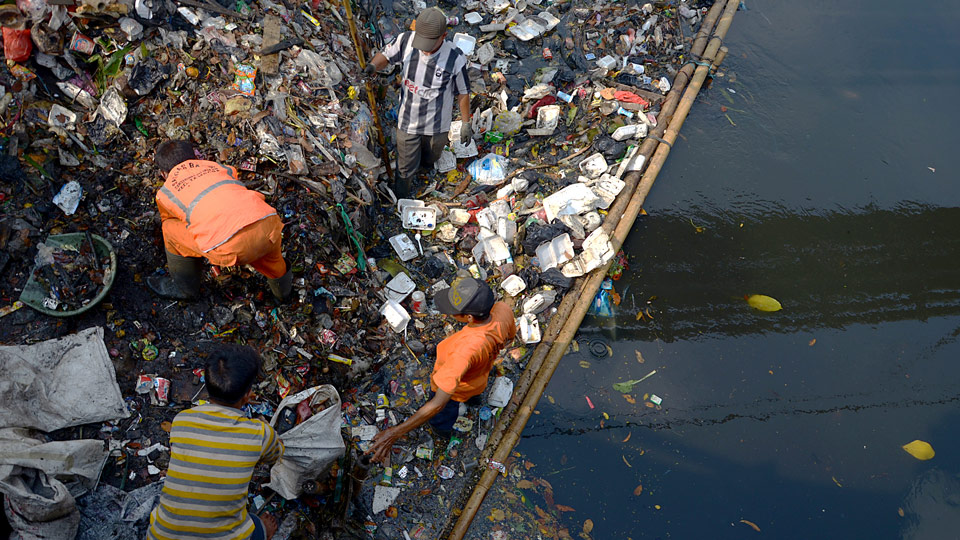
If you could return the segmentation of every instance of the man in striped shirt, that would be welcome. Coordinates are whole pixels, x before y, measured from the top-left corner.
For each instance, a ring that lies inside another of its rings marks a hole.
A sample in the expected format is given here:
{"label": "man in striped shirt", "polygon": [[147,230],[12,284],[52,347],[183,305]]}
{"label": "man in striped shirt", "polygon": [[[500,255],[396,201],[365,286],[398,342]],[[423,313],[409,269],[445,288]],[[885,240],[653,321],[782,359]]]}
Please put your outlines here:
{"label": "man in striped shirt", "polygon": [[171,457],[159,504],[152,514],[147,540],[270,540],[277,527],[276,519],[266,513],[262,520],[247,511],[248,486],[257,462],[273,463],[282,456],[284,448],[273,428],[260,420],[249,419],[240,408],[254,397],[252,386],[258,376],[261,362],[258,353],[249,347],[225,346],[208,357],[206,364],[205,380],[211,402],[181,412],[174,418],[170,434]]}
{"label": "man in striped shirt", "polygon": [[466,145],[472,136],[467,59],[461,51],[445,38],[447,34],[447,18],[441,10],[434,7],[425,10],[416,18],[415,31],[402,33],[380,53],[376,53],[363,72],[369,76],[390,64],[401,63],[401,102],[398,114],[397,141],[397,170],[394,191],[398,197],[406,197],[409,193],[413,179],[421,165],[432,166],[439,157],[447,141],[453,114],[454,101],[458,105],[463,123],[459,140]]}

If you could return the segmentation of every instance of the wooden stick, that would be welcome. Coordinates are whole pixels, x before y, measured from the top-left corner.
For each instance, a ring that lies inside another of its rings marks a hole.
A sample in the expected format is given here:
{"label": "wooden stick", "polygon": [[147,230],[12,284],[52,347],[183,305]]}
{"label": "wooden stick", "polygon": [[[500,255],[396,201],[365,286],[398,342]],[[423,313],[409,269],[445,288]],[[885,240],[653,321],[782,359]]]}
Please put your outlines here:
{"label": "wooden stick", "polygon": [[[578,285],[567,294],[554,318],[566,319],[560,331],[550,347],[515,416],[504,433],[490,459],[497,462],[504,462],[520,438],[521,433],[587,311],[606,273],[611,265],[612,261],[578,281]],[[662,144],[649,140],[657,148],[631,197],[617,198],[626,208],[615,227],[611,242],[615,251],[620,248],[631,229],[646,197],[667,156],[692,105],[709,71],[709,61],[706,65],[698,66],[671,118],[663,137],[667,144]],[[466,533],[484,498],[497,476],[498,471],[486,468],[459,517],[449,537],[450,540],[461,540]],[[710,14],[719,13],[717,5],[724,5],[722,15],[709,45],[703,55],[704,59],[711,59],[716,55],[739,4],[737,0],[716,3]],[[638,175],[630,175],[635,183]],[[603,227],[608,228],[613,223],[605,223]],[[695,42],[703,42],[700,35]],[[569,312],[563,311],[569,305]],[[666,123],[661,121],[658,128]]]}
{"label": "wooden stick", "polygon": [[235,17],[242,19],[249,19],[248,15],[232,10],[227,9],[217,5],[213,5],[205,2],[201,2],[193,0],[177,0],[179,4],[183,4],[189,6],[198,8],[224,15]]}
{"label": "wooden stick", "polygon": [[[368,101],[371,111],[376,129],[378,142],[381,150],[382,158],[389,181],[393,182],[393,173],[384,133],[381,123],[377,102],[370,79],[365,79],[364,82]],[[350,0],[340,0],[344,7],[350,33],[352,39],[355,46],[359,66],[362,71],[366,66],[366,60],[363,46],[358,33],[350,4]]]}
{"label": "wooden stick", "polygon": [[261,59],[260,70],[264,73],[270,75],[277,75],[279,67],[279,53],[275,51],[271,53],[263,52],[276,45],[280,42],[282,27],[279,16],[268,14],[263,17],[263,47],[260,53]]}

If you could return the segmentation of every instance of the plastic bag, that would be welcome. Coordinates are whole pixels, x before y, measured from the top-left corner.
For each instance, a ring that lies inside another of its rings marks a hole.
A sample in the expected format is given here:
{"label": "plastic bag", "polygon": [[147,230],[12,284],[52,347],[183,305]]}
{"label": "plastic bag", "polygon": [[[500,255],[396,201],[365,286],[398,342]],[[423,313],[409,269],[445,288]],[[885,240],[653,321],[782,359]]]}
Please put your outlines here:
{"label": "plastic bag", "polygon": [[600,289],[594,299],[588,311],[588,314],[600,317],[614,317],[613,300],[611,294],[613,290],[613,284],[611,278],[604,278]]}
{"label": "plastic bag", "polygon": [[50,6],[46,0],[17,0],[16,4],[19,9],[33,21],[40,21],[50,10]]}
{"label": "plastic bag", "polygon": [[237,64],[235,67],[235,80],[232,87],[241,94],[249,96],[254,96],[256,92],[255,80],[257,72],[257,67],[247,64]]}
{"label": "plastic bag", "polygon": [[343,79],[343,73],[334,62],[326,60],[320,55],[308,49],[303,49],[298,56],[294,60],[299,70],[308,72],[322,86],[328,86],[332,87],[338,85]]}
{"label": "plastic bag", "polygon": [[501,133],[507,137],[511,136],[519,132],[521,127],[522,119],[521,115],[514,111],[507,110],[499,113],[494,120],[493,125],[493,130]]}
{"label": "plastic bag", "polygon": [[271,481],[266,485],[288,500],[294,499],[302,495],[302,482],[316,478],[334,461],[344,454],[345,446],[341,433],[341,402],[340,397],[333,385],[323,385],[310,388],[282,400],[271,420],[271,426],[275,426],[287,407],[292,406],[296,409],[296,405],[320,393],[320,399],[327,399],[328,403],[325,409],[314,414],[299,424],[279,436],[285,446],[283,457],[271,469]]}
{"label": "plastic bag", "polygon": [[29,58],[33,48],[30,29],[25,29],[21,30],[5,27],[2,29],[4,53],[5,58],[14,62],[24,62]]}
{"label": "plastic bag", "polygon": [[472,176],[474,180],[480,184],[487,185],[498,185],[504,182],[506,177],[507,172],[508,158],[494,153],[488,153],[487,155],[470,163],[467,168],[468,173]]}
{"label": "plastic bag", "polygon": [[361,104],[354,118],[350,123],[351,129],[349,138],[355,145],[366,146],[369,139],[369,134],[370,128],[373,122],[372,116],[369,109],[366,104]]}

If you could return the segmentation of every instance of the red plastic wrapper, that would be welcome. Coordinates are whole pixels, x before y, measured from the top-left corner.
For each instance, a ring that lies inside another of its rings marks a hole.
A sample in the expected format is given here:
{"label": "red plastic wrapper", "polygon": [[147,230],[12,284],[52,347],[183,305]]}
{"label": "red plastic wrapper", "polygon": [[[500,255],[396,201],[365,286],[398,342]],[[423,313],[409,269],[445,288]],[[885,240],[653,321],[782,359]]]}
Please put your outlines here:
{"label": "red plastic wrapper", "polygon": [[557,100],[556,96],[550,95],[544,97],[539,100],[532,106],[530,111],[527,116],[528,119],[536,118],[539,108],[543,106],[555,104]]}
{"label": "red plastic wrapper", "polygon": [[313,412],[311,408],[309,403],[310,399],[305,399],[299,403],[297,407],[297,424],[301,423],[312,416]]}
{"label": "red plastic wrapper", "polygon": [[319,335],[321,343],[328,346],[332,346],[336,344],[337,338],[336,334],[332,330],[328,329],[323,329]]}
{"label": "red plastic wrapper", "polygon": [[281,399],[285,398],[290,394],[292,387],[290,381],[286,379],[281,372],[278,371],[275,377],[277,384],[278,389],[278,393]]}
{"label": "red plastic wrapper", "polygon": [[33,46],[30,29],[21,30],[5,27],[2,29],[4,53],[5,58],[14,62],[23,62],[30,58]]}

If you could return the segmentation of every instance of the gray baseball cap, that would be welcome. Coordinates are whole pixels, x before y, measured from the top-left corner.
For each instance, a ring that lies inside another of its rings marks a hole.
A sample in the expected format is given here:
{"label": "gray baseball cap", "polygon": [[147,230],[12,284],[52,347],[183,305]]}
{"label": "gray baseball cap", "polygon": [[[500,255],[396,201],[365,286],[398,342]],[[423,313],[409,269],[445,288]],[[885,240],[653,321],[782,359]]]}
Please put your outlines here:
{"label": "gray baseball cap", "polygon": [[431,7],[421,12],[416,19],[415,24],[415,35],[411,46],[422,51],[429,52],[434,49],[437,41],[447,30],[447,19],[445,15],[439,8]]}
{"label": "gray baseball cap", "polygon": [[458,277],[453,282],[450,288],[439,291],[434,298],[435,305],[440,312],[449,315],[470,315],[486,317],[495,302],[494,292],[485,282],[469,277]]}

